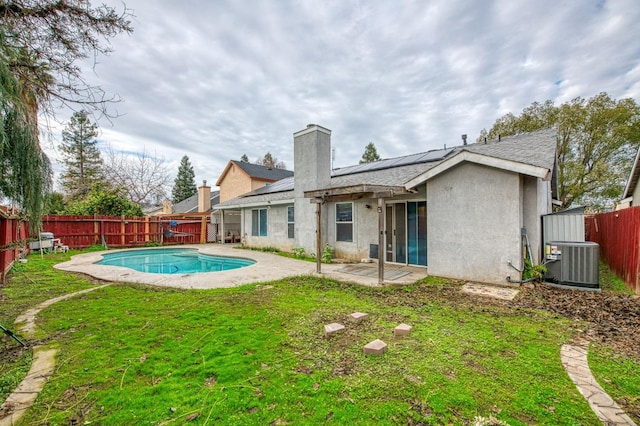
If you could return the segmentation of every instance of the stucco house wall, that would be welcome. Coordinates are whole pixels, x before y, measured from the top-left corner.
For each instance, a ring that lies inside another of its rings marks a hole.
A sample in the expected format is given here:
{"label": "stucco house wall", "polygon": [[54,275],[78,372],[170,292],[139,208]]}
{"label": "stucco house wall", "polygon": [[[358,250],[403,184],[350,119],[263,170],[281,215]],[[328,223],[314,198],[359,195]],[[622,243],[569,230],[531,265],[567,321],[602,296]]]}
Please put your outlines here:
{"label": "stucco house wall", "polygon": [[[243,194],[250,192],[254,190],[251,178],[239,167],[232,165],[222,181],[218,183],[220,190],[220,201],[223,202],[237,197]],[[263,182],[261,186],[265,186]]]}
{"label": "stucco house wall", "polygon": [[[304,191],[330,186],[331,154],[331,131],[320,126],[314,125],[308,125],[306,129],[294,133],[294,149],[295,179],[294,186],[296,243],[297,247],[304,248],[307,253],[316,253],[317,244],[316,235],[317,217],[316,212],[317,206],[304,196]],[[327,241],[327,232],[330,215],[327,211],[327,203],[323,205],[321,215],[321,225],[323,241]]]}
{"label": "stucco house wall", "polygon": [[[242,233],[243,239],[249,246],[261,248],[272,247],[287,251],[291,251],[295,246],[295,238],[288,238],[287,208],[294,205],[292,204],[284,205],[264,206],[242,209]],[[257,209],[266,209],[267,213],[267,236],[256,236],[252,235],[252,212]]]}
{"label": "stucco house wall", "polygon": [[[552,207],[551,186],[550,182],[528,176],[522,176],[522,204],[523,208],[522,217],[522,225],[526,230],[527,235],[531,249],[531,253],[534,265],[540,263],[543,258],[542,253],[542,221],[541,216],[552,212]],[[523,265],[520,263],[515,265],[522,269]]]}
{"label": "stucco house wall", "polygon": [[517,276],[514,270],[507,265],[510,260],[516,265],[520,263],[520,226],[521,208],[520,197],[513,195],[520,193],[520,178],[517,174],[470,163],[463,163],[435,177],[427,182],[427,216],[428,266],[430,274],[462,279],[472,277],[476,280],[483,282],[504,284],[506,275]]}

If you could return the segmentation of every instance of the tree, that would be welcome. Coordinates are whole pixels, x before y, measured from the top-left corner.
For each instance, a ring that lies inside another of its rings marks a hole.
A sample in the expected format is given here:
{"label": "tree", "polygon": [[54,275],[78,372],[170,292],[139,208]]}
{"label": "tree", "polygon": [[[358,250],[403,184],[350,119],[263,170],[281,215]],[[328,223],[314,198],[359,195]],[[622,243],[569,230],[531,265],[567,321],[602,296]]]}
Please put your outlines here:
{"label": "tree", "polygon": [[366,144],[365,150],[359,163],[359,164],[368,163],[369,163],[381,160],[381,159],[373,142],[370,142],[367,146]]}
{"label": "tree", "polygon": [[[5,57],[0,57],[0,196],[9,200],[14,203],[22,210],[28,221],[31,233],[36,234],[41,228],[41,216],[44,204],[44,195],[50,191],[52,178],[51,166],[49,160],[41,149],[38,138],[37,127],[29,110],[26,100],[30,97],[20,82],[11,72],[5,61]],[[0,26],[0,43],[3,39],[3,31]]]}
{"label": "tree", "polygon": [[143,147],[143,151],[134,153],[116,152],[109,146],[105,151],[105,160],[104,171],[106,179],[114,187],[122,188],[132,202],[142,205],[157,205],[167,198],[167,188],[170,183],[169,171],[165,160],[149,153]]}
{"label": "tree", "polygon": [[195,182],[195,174],[192,165],[190,164],[188,156],[185,155],[181,160],[177,176],[174,181],[174,185],[172,191],[172,202],[175,204],[180,202],[196,194],[197,192],[197,188]]}
{"label": "tree", "polygon": [[12,0],[0,2],[0,117],[2,123],[0,133],[0,195],[9,199],[21,208],[28,220],[31,234],[37,234],[41,227],[41,217],[45,196],[51,189],[52,173],[49,160],[40,147],[38,136],[38,114],[53,115],[56,106],[79,103],[88,107],[104,111],[104,105],[110,100],[99,87],[89,85],[82,78],[78,62],[93,56],[95,61],[100,53],[107,54],[111,49],[100,44],[123,31],[131,32],[127,10],[120,16],[111,8],[104,6],[92,8],[89,0],[68,0],[64,1],[42,0]]}
{"label": "tree", "polygon": [[256,159],[256,164],[259,164],[269,168],[282,169],[286,169],[286,166],[284,162],[280,161],[269,152],[267,152],[264,157]]}
{"label": "tree", "polygon": [[107,41],[122,32],[130,33],[132,29],[129,19],[131,15],[126,8],[122,14],[117,13],[115,9],[105,5],[93,6],[89,0],[67,0],[63,1],[47,0],[12,0],[0,2],[0,23],[4,32],[1,47],[4,57],[12,73],[32,96],[31,113],[39,111],[52,114],[56,107],[63,105],[80,104],[84,109],[105,111],[106,103],[117,99],[107,97],[101,88],[88,84],[83,78],[78,63],[92,57],[95,64],[99,55],[111,53],[111,48]]}
{"label": "tree", "polygon": [[70,121],[62,133],[62,142],[60,148],[66,170],[61,176],[61,183],[68,197],[73,200],[82,199],[87,195],[95,183],[104,182],[101,154],[97,146],[98,126],[90,121],[85,111],[80,111],[73,114]]}
{"label": "tree", "polygon": [[557,106],[550,99],[543,103],[534,102],[518,116],[510,113],[498,118],[490,130],[484,133],[489,139],[496,139],[499,135],[504,136],[554,127],[558,132],[557,148],[558,166],[558,197],[564,209],[574,204],[584,204],[598,208],[620,197],[632,165],[633,155],[640,145],[640,106],[632,99],[614,100],[606,93],[601,93],[589,99],[577,98]]}
{"label": "tree", "polygon": [[243,154],[240,159],[241,163],[242,162],[248,163],[249,161],[249,160],[246,154]]}
{"label": "tree", "polygon": [[65,214],[78,215],[94,215],[119,216],[144,216],[141,207],[128,199],[121,189],[114,189],[106,188],[99,184],[95,184],[84,199],[70,202],[65,209]]}
{"label": "tree", "polygon": [[61,214],[64,212],[66,204],[64,199],[64,195],[59,192],[52,192],[47,194],[45,198],[45,204],[43,214]]}

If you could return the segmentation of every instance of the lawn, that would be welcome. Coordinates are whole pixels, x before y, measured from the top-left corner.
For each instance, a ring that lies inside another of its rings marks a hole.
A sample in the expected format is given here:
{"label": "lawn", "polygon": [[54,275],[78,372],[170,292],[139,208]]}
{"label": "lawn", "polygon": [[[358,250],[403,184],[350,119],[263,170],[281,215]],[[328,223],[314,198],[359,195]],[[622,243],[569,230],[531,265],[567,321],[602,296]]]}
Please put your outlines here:
{"label": "lawn", "polygon": [[[461,283],[431,278],[407,287],[369,288],[312,277],[297,277],[232,289],[185,291],[124,284],[116,284],[55,304],[39,313],[39,340],[58,346],[57,369],[24,420],[24,424],[233,424],[469,424],[478,416],[495,418],[511,424],[600,424],[561,366],[559,348],[583,329],[584,325],[544,311],[513,308],[501,303],[480,304],[457,291]],[[27,264],[18,266],[3,294],[0,322],[10,325],[17,314],[51,297],[96,285],[84,277],[54,270],[52,265],[69,257],[60,253],[43,258],[32,256]],[[628,374],[640,375],[640,365],[634,360],[610,355],[603,346],[593,355],[601,367],[599,379],[615,385],[618,398],[633,398],[635,389]],[[11,392],[11,383],[28,365],[29,352],[1,362],[0,391]],[[390,346],[382,357],[364,356],[362,347],[378,337]],[[324,338],[323,324],[339,321],[347,326],[345,334]],[[392,329],[403,322],[414,326],[411,336],[394,338]],[[348,323],[348,314],[358,311],[370,314],[360,323]]]}

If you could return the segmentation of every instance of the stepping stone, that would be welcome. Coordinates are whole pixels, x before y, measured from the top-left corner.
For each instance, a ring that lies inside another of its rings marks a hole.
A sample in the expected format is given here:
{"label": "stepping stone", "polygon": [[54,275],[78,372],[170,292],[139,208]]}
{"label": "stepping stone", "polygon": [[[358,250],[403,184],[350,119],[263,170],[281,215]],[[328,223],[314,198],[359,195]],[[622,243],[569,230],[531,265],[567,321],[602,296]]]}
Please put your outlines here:
{"label": "stepping stone", "polygon": [[328,337],[334,334],[344,331],[345,328],[344,325],[337,323],[333,323],[325,325],[324,324],[324,328],[325,336]]}
{"label": "stepping stone", "polygon": [[349,315],[349,319],[353,322],[359,322],[369,316],[367,315],[369,314],[358,312],[356,312]]}
{"label": "stepping stone", "polygon": [[381,355],[385,353],[387,349],[387,344],[382,341],[378,339],[377,339],[373,341],[364,346],[364,354],[367,355]]}
{"label": "stepping stone", "polygon": [[403,323],[394,328],[394,335],[397,336],[405,336],[410,334],[412,329],[412,326]]}

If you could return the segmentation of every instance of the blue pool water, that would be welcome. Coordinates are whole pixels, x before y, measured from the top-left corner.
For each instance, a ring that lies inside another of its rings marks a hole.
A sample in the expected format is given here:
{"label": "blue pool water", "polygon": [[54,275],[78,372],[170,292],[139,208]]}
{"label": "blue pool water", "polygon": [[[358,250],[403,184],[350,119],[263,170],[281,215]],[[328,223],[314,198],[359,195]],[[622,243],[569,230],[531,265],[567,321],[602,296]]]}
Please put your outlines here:
{"label": "blue pool water", "polygon": [[141,272],[161,274],[186,274],[208,272],[216,272],[244,267],[254,264],[254,260],[230,257],[212,256],[199,253],[197,249],[173,248],[169,249],[149,249],[131,250],[104,254],[103,259],[95,264],[126,267]]}

